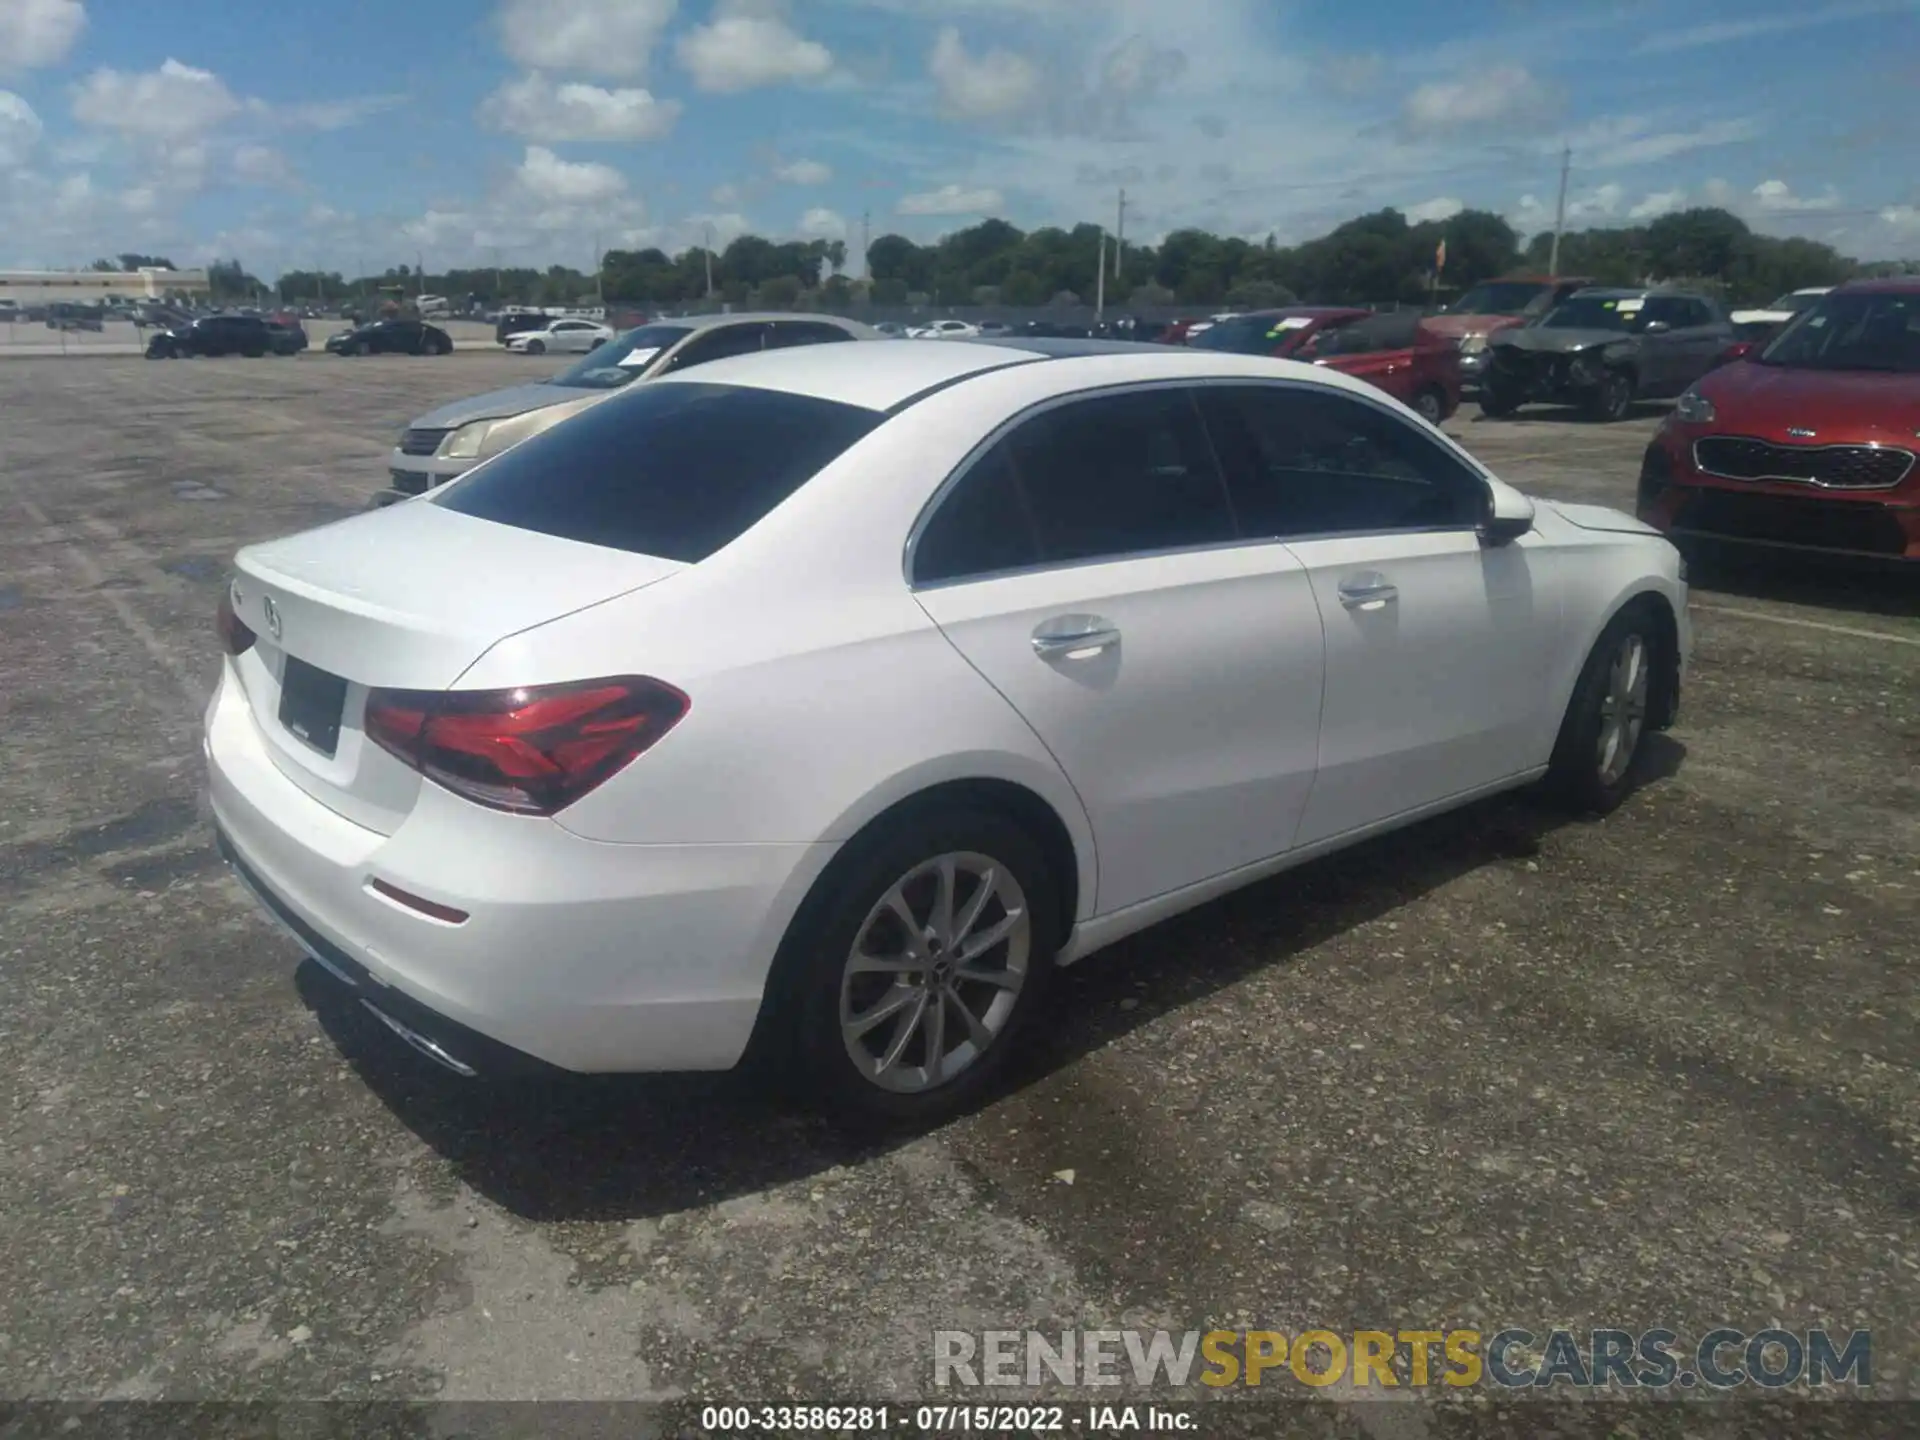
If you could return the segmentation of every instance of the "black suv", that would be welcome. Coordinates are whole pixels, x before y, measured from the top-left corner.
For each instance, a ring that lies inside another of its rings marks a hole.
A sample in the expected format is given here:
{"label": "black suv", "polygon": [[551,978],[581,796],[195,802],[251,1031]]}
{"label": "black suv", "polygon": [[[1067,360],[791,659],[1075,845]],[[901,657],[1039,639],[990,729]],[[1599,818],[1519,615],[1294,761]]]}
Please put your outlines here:
{"label": "black suv", "polygon": [[1626,417],[1635,399],[1674,398],[1717,365],[1737,337],[1729,316],[1715,299],[1695,293],[1645,289],[1592,288],[1573,293],[1535,324],[1495,331],[1489,338],[1487,366],[1481,382],[1480,406],[1486,416],[1501,417],[1532,401],[1580,405],[1594,420],[1613,421]]}
{"label": "black suv", "polygon": [[261,316],[219,315],[198,319],[160,331],[149,342],[145,353],[148,359],[181,358],[196,356],[213,357],[238,354],[251,358],[264,357],[272,347],[268,328]]}

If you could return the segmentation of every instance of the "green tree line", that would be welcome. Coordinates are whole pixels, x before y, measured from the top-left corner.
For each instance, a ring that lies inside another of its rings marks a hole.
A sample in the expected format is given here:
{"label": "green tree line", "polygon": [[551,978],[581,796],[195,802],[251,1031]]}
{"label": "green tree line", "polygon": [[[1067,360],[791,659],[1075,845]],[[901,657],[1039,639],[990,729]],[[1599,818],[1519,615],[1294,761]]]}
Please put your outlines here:
{"label": "green tree line", "polygon": [[[927,304],[1023,307],[1094,300],[1103,233],[1095,224],[1025,230],[991,218],[925,245],[894,233],[875,238],[867,253],[868,280],[847,277],[848,247],[841,241],[780,241],[744,234],[716,252],[696,247],[672,255],[658,248],[608,251],[598,277],[565,266],[461,269],[419,275],[404,265],[350,280],[336,272],[292,271],[280,276],[279,293],[290,302],[327,301],[422,291],[495,304],[575,305],[601,296],[610,304],[670,307],[716,301],[770,308]],[[1547,268],[1552,237],[1543,233],[1524,241],[1501,215],[1469,208],[1445,220],[1411,221],[1398,210],[1384,209],[1346,221],[1325,235],[1296,245],[1219,236],[1192,227],[1171,232],[1157,245],[1127,243],[1116,264],[1109,240],[1104,291],[1110,306],[1258,306],[1288,303],[1418,303],[1456,293],[1485,279]],[[1764,301],[1793,288],[1841,282],[1861,268],[1827,244],[1804,238],[1762,236],[1725,209],[1700,208],[1668,214],[1646,224],[1572,231],[1562,237],[1559,273],[1617,285],[1676,279],[1712,286],[1733,302]],[[236,260],[219,264],[216,290],[251,280]],[[1437,251],[1444,240],[1445,262],[1436,275]]]}

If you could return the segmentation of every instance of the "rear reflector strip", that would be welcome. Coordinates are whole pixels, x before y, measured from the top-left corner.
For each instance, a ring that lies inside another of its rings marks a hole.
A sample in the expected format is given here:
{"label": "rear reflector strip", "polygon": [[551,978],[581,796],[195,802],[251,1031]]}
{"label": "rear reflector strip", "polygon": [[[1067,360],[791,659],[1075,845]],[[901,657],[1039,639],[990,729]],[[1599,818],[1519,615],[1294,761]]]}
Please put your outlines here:
{"label": "rear reflector strip", "polygon": [[368,880],[367,885],[370,890],[395,903],[442,922],[455,925],[465,923],[470,917],[468,912],[433,902],[405,891],[381,879],[375,877]]}

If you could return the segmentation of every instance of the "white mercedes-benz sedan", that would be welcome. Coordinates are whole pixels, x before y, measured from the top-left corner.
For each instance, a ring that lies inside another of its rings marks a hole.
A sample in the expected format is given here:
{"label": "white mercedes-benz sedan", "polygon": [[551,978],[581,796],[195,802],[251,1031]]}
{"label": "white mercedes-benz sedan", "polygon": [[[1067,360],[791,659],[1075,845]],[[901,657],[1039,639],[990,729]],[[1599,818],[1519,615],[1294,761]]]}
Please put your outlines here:
{"label": "white mercedes-benz sedan", "polygon": [[1675,718],[1689,645],[1685,572],[1672,545],[1625,513],[1525,498],[1380,390],[1323,368],[1204,350],[1035,340],[809,347],[723,361],[623,393],[414,500],[241,551],[219,621],[227,656],[205,723],[212,810],[231,865],[312,956],[401,1039],[459,1073],[717,1069],[753,1056],[789,1066],[838,1111],[924,1122],[974,1100],[1013,1054],[1055,968],[1210,898],[1389,828],[1531,781],[1588,812],[1610,810],[1633,784],[1645,735]]}

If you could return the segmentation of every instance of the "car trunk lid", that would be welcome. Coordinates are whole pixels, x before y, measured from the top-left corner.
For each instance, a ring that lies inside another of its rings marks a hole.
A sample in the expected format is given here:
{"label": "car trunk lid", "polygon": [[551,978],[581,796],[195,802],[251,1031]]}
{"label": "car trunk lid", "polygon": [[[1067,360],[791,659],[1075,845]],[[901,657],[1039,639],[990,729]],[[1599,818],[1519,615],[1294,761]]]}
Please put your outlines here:
{"label": "car trunk lid", "polygon": [[391,834],[411,809],[419,777],[394,757],[365,740],[361,728],[368,691],[374,688],[448,689],[494,644],[511,635],[659,581],[687,567],[677,562],[590,545],[480,520],[419,499],[240,551],[231,598],[235,614],[257,639],[235,662],[257,723],[278,768],[320,802],[368,827]]}

